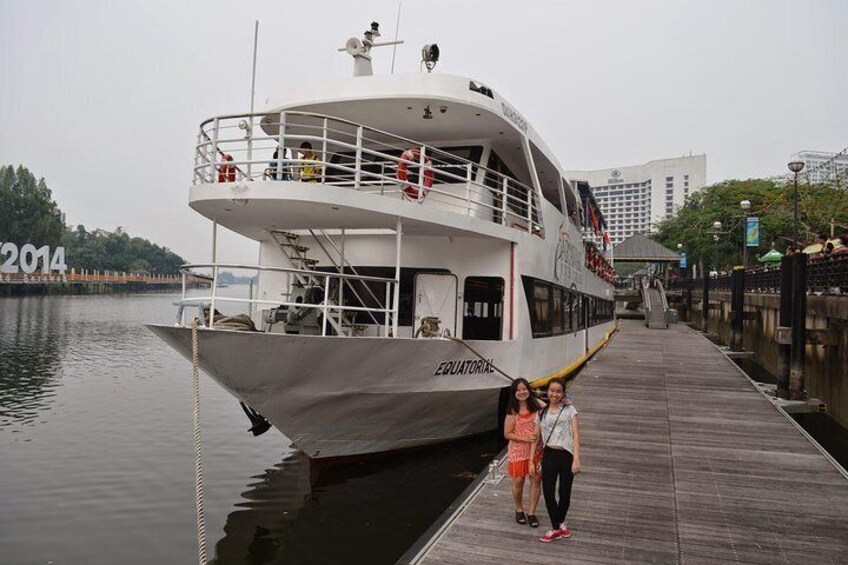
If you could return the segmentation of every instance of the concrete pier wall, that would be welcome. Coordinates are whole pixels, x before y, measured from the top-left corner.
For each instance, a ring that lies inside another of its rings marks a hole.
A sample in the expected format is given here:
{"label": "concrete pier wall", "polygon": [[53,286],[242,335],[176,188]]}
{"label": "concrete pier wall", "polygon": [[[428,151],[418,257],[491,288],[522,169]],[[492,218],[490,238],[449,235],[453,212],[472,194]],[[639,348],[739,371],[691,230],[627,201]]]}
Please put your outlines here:
{"label": "concrete pier wall", "polygon": [[[835,345],[806,345],[804,385],[809,397],[821,399],[827,404],[828,413],[843,426],[848,428],[848,296],[824,296],[808,295],[807,300],[807,329],[830,329],[836,340]],[[744,311],[755,313],[754,319],[744,321],[743,350],[755,352],[759,363],[774,375],[777,371],[778,349],[775,333],[778,326],[779,294],[745,293]],[[712,290],[710,294],[709,331],[719,336],[722,343],[730,343],[730,293]],[[702,297],[700,289],[694,289],[692,297],[692,310],[688,320],[700,329],[702,322]],[[674,297],[681,320],[687,320],[681,294],[677,292],[669,295],[670,300]]]}

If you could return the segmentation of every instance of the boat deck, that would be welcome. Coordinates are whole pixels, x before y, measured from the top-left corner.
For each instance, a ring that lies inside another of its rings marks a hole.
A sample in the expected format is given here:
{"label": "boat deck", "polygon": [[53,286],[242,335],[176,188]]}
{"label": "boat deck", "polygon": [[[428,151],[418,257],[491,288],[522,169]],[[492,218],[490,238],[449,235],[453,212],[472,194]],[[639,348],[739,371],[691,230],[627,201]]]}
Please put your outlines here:
{"label": "boat deck", "polygon": [[401,561],[431,565],[501,563],[547,564],[552,563],[848,563],[848,478],[709,341],[683,324],[674,324],[667,330],[646,329],[642,321],[621,321],[620,330],[582,373],[569,392],[580,413],[582,473],[576,477],[568,520],[573,537],[543,545],[537,539],[549,526],[543,500],[539,506],[540,529],[515,524],[508,477],[497,484],[482,483],[430,539],[421,541]]}

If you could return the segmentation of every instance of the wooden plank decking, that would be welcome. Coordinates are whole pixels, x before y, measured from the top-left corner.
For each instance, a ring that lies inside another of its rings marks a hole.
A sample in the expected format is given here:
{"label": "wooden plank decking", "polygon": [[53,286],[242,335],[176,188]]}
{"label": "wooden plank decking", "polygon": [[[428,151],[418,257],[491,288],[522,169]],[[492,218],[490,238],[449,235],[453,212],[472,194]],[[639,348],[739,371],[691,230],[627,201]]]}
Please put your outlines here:
{"label": "wooden plank decking", "polygon": [[848,564],[848,481],[790,421],[774,408],[719,350],[703,337],[680,323],[666,330],[648,329],[639,321],[622,321],[619,331],[583,372],[569,392],[580,413],[582,474],[576,477],[568,523],[574,537],[545,544],[537,540],[549,525],[542,500],[537,513],[543,525],[537,530],[515,524],[508,480],[483,486],[414,562],[450,565],[494,563],[548,564],[553,563],[812,563]]}

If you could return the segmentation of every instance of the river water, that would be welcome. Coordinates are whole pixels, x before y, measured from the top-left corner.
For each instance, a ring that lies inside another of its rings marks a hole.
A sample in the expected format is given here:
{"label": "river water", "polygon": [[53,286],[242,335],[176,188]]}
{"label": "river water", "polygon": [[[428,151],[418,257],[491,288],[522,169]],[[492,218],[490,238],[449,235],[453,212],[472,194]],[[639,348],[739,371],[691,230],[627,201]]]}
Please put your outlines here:
{"label": "river water", "polygon": [[[141,295],[24,297],[0,300],[0,564],[188,563],[197,561],[190,364],[144,327],[146,323],[168,323],[174,320],[176,295],[149,294]],[[246,430],[249,425],[237,402],[203,374],[201,391],[207,554],[214,563],[393,563],[488,463],[498,446],[495,434],[416,452],[316,470],[275,428],[255,439]],[[232,287],[224,291],[234,296],[247,295],[246,287]]]}

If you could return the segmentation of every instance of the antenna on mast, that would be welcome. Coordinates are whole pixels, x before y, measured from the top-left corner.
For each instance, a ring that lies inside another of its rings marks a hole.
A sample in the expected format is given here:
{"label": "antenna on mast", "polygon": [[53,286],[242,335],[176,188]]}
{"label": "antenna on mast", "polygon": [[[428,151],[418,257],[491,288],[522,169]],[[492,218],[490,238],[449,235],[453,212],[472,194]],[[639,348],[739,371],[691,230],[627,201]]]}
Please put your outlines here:
{"label": "antenna on mast", "polygon": [[370,29],[364,32],[364,36],[362,40],[353,37],[346,40],[345,47],[337,49],[339,52],[344,51],[354,58],[354,77],[363,76],[369,76],[373,75],[370,52],[371,48],[383,46],[402,44],[404,41],[398,41],[379,43],[375,43],[373,40],[380,36],[379,29],[379,23],[372,21]]}
{"label": "antenna on mast", "polygon": [[398,36],[399,32],[399,25],[401,13],[401,3],[399,0],[398,5],[398,11],[396,23],[395,34],[395,44],[393,47],[391,73],[392,75],[394,72],[395,60],[396,56]]}
{"label": "antenna on mast", "polygon": [[255,90],[256,68],[257,54],[258,32],[259,22],[257,19],[255,22],[254,36],[253,53],[252,75],[251,86],[251,94],[250,113],[253,114],[254,110]]}

